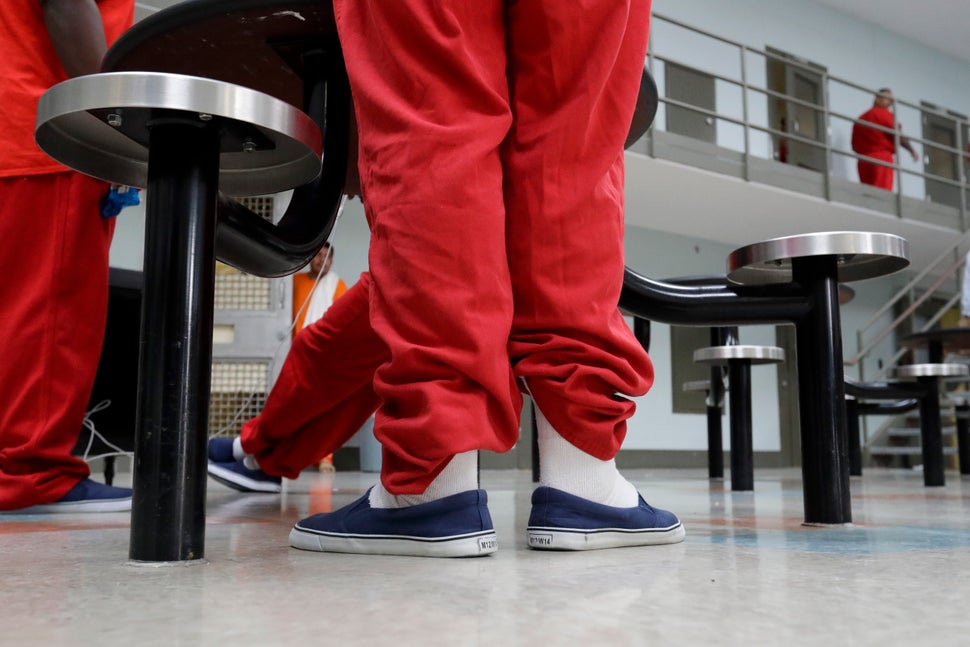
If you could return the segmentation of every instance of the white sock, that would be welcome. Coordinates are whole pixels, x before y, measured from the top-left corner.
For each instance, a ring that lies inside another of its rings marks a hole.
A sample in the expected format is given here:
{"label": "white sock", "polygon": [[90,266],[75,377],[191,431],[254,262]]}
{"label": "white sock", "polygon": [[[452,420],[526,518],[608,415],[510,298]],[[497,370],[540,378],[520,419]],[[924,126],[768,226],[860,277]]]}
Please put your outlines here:
{"label": "white sock", "polygon": [[562,437],[536,406],[540,468],[540,484],[561,490],[579,497],[608,506],[629,508],[638,506],[639,495],[635,487],[618,472],[614,459],[603,461],[577,448]]}
{"label": "white sock", "polygon": [[237,436],[234,440],[232,453],[235,460],[242,461],[245,467],[252,470],[261,470],[254,456],[246,453],[243,449],[241,443],[241,438]]}
{"label": "white sock", "polygon": [[478,451],[474,450],[455,455],[444,469],[439,473],[422,494],[412,495],[393,495],[386,490],[380,481],[372,488],[369,497],[369,503],[372,508],[396,508],[407,507],[429,502],[462,492],[478,489]]}

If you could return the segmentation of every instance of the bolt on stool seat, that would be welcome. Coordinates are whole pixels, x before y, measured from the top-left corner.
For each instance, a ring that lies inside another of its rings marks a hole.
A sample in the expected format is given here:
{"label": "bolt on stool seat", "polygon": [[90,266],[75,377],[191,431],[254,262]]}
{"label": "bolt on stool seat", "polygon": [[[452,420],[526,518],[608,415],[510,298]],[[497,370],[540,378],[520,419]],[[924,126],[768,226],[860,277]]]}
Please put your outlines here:
{"label": "bolt on stool seat", "polygon": [[773,346],[739,344],[707,347],[695,350],[693,357],[695,362],[728,367],[728,384],[731,449],[731,487],[733,491],[750,491],[754,489],[751,397],[751,385],[750,370],[752,365],[776,363],[783,361],[785,356],[782,348]]}
{"label": "bolt on stool seat", "polygon": [[110,182],[148,188],[144,269],[145,283],[136,432],[130,556],[134,562],[202,560],[204,555],[207,419],[211,369],[216,215],[219,188],[238,196],[282,191],[308,182],[320,173],[321,132],[304,112],[265,93],[218,80],[158,72],[113,72],[74,78],[52,87],[39,99],[35,139],[50,156],[76,170]]}

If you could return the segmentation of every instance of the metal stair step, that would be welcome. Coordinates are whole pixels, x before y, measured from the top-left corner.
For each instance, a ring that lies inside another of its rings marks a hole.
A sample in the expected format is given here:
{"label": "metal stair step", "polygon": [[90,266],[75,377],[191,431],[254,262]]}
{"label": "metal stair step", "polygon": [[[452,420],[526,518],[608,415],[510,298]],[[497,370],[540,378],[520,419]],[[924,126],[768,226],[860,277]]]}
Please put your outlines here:
{"label": "metal stair step", "polygon": [[[870,455],[905,455],[920,456],[922,453],[921,447],[917,446],[875,446],[867,448]],[[957,455],[957,448],[953,447],[944,447],[943,450],[944,455]]]}

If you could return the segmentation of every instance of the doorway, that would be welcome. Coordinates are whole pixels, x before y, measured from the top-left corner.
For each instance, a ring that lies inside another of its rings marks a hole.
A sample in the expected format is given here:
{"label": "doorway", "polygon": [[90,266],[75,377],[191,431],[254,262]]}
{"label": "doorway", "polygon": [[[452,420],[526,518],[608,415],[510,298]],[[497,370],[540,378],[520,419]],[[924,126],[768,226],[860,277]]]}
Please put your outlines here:
{"label": "doorway", "polygon": [[774,158],[783,163],[820,172],[827,172],[826,156],[827,128],[825,121],[824,80],[827,68],[771,47],[767,49],[767,88],[773,93],[767,95],[769,128],[809,140],[817,144],[797,140],[791,137],[773,136]]}
{"label": "doorway", "polygon": [[[960,187],[932,177],[956,182],[960,181],[964,155],[946,150],[942,147],[953,149],[961,148],[961,142],[967,142],[967,131],[966,124],[961,137],[959,120],[966,120],[965,116],[936,106],[927,102],[920,102],[924,109],[922,119],[922,137],[926,142],[923,147],[924,153],[924,171],[929,177],[925,177],[925,190],[928,199],[932,202],[960,208]],[[928,142],[942,146],[934,146]]]}
{"label": "doorway", "polygon": [[[712,113],[716,112],[715,79],[710,75],[699,70],[668,62],[665,66],[665,97]],[[716,120],[713,116],[700,111],[667,103],[666,109],[666,131],[683,135],[715,145],[717,139]]]}

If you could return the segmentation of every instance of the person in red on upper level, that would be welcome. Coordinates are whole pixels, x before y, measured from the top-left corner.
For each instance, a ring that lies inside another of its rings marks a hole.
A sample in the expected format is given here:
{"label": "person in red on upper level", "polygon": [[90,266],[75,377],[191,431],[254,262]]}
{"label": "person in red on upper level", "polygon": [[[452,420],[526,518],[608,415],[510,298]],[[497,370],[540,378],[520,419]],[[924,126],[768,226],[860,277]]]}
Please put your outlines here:
{"label": "person in red on upper level", "polygon": [[5,138],[0,164],[0,292],[0,336],[5,342],[0,378],[0,511],[35,512],[90,512],[130,510],[131,489],[111,487],[91,480],[88,464],[70,454],[78,440],[96,374],[106,324],[108,291],[109,249],[114,227],[113,214],[99,213],[99,204],[110,188],[106,183],[77,173],[53,161],[33,142],[37,100],[48,88],[71,77],[98,72],[105,49],[133,23],[134,0],[5,0],[0,16],[0,105],[0,128]]}
{"label": "person in red on upper level", "polygon": [[[892,91],[888,88],[882,88],[875,97],[873,105],[870,109],[859,117],[859,121],[872,123],[883,128],[873,128],[860,123],[854,123],[852,134],[852,149],[857,154],[885,162],[891,166],[881,165],[861,158],[857,163],[860,182],[892,191],[894,180],[894,170],[891,165],[895,162],[896,145],[895,132],[897,128],[894,114],[891,109],[894,102]],[[919,159],[910,141],[900,134],[899,144],[910,152],[914,161]]]}

